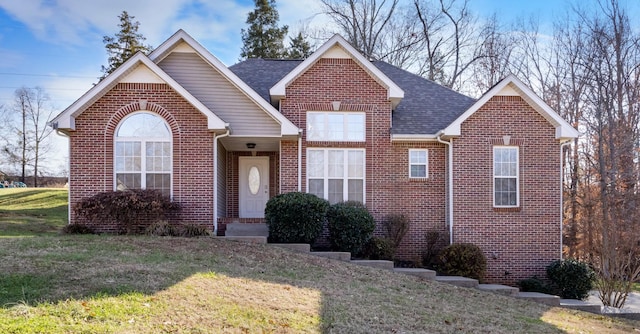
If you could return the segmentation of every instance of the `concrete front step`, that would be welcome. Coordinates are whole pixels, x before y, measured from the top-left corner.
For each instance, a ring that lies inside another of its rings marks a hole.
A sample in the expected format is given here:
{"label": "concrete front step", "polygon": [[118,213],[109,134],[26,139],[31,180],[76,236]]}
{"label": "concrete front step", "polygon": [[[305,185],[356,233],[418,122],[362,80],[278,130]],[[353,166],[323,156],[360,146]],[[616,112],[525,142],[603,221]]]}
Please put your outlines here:
{"label": "concrete front step", "polygon": [[478,289],[485,291],[491,292],[508,296],[515,296],[519,293],[519,289],[514,287],[498,284],[479,284]]}
{"label": "concrete front step", "polygon": [[310,251],[310,244],[297,244],[291,243],[293,244],[275,243],[269,243],[270,246],[274,246],[288,249],[294,251],[304,253],[309,253]]}
{"label": "concrete front step", "polygon": [[558,296],[552,295],[536,292],[520,292],[514,297],[518,298],[536,302],[552,306],[560,306],[560,299]]}
{"label": "concrete front step", "polygon": [[383,260],[352,260],[351,262],[358,265],[372,267],[388,270],[393,270],[394,268],[394,263],[393,261]]}
{"label": "concrete front step", "polygon": [[461,287],[470,288],[477,288],[479,284],[478,280],[470,278],[468,278],[460,276],[437,276],[436,275],[435,280],[439,282],[450,284]]}
{"label": "concrete front step", "polygon": [[253,243],[266,244],[267,242],[267,237],[265,236],[224,236],[222,237],[214,237],[226,240],[244,242]]}
{"label": "concrete front step", "polygon": [[315,252],[310,252],[311,255],[328,258],[331,259],[343,261],[350,261],[351,259],[351,253],[349,252],[328,252],[330,251],[324,252],[317,252],[313,251]]}
{"label": "concrete front step", "polygon": [[601,305],[599,304],[592,303],[585,301],[573,299],[560,299],[560,306],[566,308],[578,310],[592,313],[601,314]]}
{"label": "concrete front step", "polygon": [[234,222],[226,225],[225,236],[234,236],[232,237],[241,236],[261,236],[268,237],[269,233],[268,226],[264,223],[244,223]]}
{"label": "concrete front step", "polygon": [[431,280],[435,279],[436,275],[436,272],[432,270],[420,268],[393,268],[394,272],[409,275],[416,276],[426,280]]}

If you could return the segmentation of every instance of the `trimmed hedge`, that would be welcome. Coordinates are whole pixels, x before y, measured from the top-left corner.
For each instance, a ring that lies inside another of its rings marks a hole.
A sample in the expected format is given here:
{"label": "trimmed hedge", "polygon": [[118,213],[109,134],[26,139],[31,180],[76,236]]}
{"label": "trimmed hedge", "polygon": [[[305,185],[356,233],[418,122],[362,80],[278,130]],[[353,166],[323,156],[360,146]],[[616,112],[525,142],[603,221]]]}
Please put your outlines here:
{"label": "trimmed hedge", "polygon": [[313,243],[317,237],[321,234],[327,211],[329,207],[329,202],[312,194],[297,192],[290,192],[270,198],[266,205],[265,212],[265,219],[269,229],[269,241],[283,243]]}
{"label": "trimmed hedge", "polygon": [[363,247],[370,239],[375,228],[375,220],[364,205],[359,202],[349,201],[347,202],[337,203],[331,206],[327,213],[328,226],[332,250],[350,252],[355,255],[360,252]]}

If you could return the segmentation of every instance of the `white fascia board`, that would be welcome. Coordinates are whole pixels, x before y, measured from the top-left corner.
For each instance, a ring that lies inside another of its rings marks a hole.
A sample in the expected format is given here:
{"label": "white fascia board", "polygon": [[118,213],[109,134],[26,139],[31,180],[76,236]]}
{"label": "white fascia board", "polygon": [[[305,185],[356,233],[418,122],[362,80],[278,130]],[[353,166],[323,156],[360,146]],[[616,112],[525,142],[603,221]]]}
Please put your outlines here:
{"label": "white fascia board", "polygon": [[421,134],[392,134],[391,137],[392,142],[428,142],[437,141],[437,136],[435,135]]}
{"label": "white fascia board", "polygon": [[195,50],[197,54],[210,64],[216,70],[220,73],[250,99],[270,116],[274,120],[281,125],[281,132],[282,136],[289,135],[293,135],[297,136],[299,132],[299,128],[297,127],[270,104],[266,101],[250,87],[230,70],[218,59],[186,32],[180,28],[176,33],[163,43],[149,55],[149,58],[156,63],[160,62],[163,58],[167,56],[174,47],[182,42],[186,43]]}
{"label": "white fascia board", "polygon": [[461,136],[461,124],[477,111],[493,97],[503,90],[508,85],[512,85],[512,88],[519,93],[522,98],[530,104],[535,110],[555,127],[556,131],[556,139],[561,140],[579,137],[578,131],[559,115],[529,88],[516,77],[512,73],[489,90],[459,117],[442,131],[442,134],[446,136]]}
{"label": "white fascia board", "polygon": [[290,72],[270,89],[270,94],[274,102],[286,97],[286,87],[319,60],[323,54],[330,50],[333,46],[338,45],[343,48],[346,52],[350,54],[353,59],[362,66],[387,88],[387,97],[392,103],[394,108],[404,96],[404,91],[360,53],[354,48],[339,34],[336,34],[326,42],[311,55]]}
{"label": "white fascia board", "polygon": [[144,65],[157,76],[166,83],[193,106],[207,117],[209,130],[222,130],[227,129],[228,125],[204,105],[142,53],[138,52],[104,79],[89,90],[80,98],[67,108],[50,123],[53,124],[57,123],[57,128],[75,130],[75,117],[79,116],[86,108],[105,94],[119,82],[123,78],[136,69],[139,65]]}

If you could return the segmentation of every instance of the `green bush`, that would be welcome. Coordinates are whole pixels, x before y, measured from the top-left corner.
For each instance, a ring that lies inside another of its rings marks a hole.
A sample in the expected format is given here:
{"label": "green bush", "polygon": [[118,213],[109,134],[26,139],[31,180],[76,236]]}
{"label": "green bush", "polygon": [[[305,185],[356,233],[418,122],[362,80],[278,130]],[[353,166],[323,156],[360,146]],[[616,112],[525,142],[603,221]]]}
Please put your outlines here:
{"label": "green bush", "polygon": [[180,211],[181,207],[178,203],[172,202],[169,197],[156,190],[149,190],[131,189],[133,190],[120,191],[102,192],[88,198],[83,199],[74,206],[73,210],[82,221],[92,226],[114,225],[118,228],[118,232],[124,234],[131,234],[140,233],[144,231],[146,227],[158,221],[165,220],[171,215]]}
{"label": "green bush", "polygon": [[553,293],[551,288],[544,281],[540,279],[536,276],[533,277],[521,280],[517,282],[517,284],[522,292],[538,292],[548,294]]}
{"label": "green bush", "polygon": [[439,256],[441,263],[438,269],[447,275],[461,276],[482,280],[486,271],[486,259],[481,249],[476,245],[468,243],[451,244],[444,248]]}
{"label": "green bush", "polygon": [[267,202],[265,212],[265,219],[269,229],[269,242],[292,243],[312,243],[321,234],[327,211],[329,207],[329,202],[312,194],[297,192],[292,192],[274,196]]}
{"label": "green bush", "polygon": [[372,237],[364,246],[362,250],[362,257],[366,259],[377,260],[393,260],[394,252],[395,250],[393,245],[393,241],[388,238]]}
{"label": "green bush", "polygon": [[95,234],[95,232],[91,227],[84,224],[74,223],[70,224],[68,224],[63,227],[62,232],[64,234]]}
{"label": "green bush", "polygon": [[327,215],[328,227],[331,245],[332,249],[336,251],[343,251],[355,254],[359,253],[364,245],[368,242],[375,228],[375,220],[364,205],[360,202],[348,201],[349,202],[336,203],[329,208]]}
{"label": "green bush", "polygon": [[576,299],[584,299],[588,297],[588,292],[592,289],[595,278],[595,273],[586,263],[571,259],[557,260],[553,262],[546,268],[547,276],[551,281],[561,298]]}

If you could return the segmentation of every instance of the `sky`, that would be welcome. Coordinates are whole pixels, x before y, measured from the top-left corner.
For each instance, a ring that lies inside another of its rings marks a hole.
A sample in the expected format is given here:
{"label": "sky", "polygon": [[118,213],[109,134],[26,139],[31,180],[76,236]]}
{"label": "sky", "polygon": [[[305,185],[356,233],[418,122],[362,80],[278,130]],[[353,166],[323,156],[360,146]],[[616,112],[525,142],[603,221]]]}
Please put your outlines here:
{"label": "sky", "polygon": [[[179,29],[183,29],[198,41],[228,67],[238,61],[241,47],[241,29],[246,27],[246,15],[255,8],[252,0],[0,0],[0,105],[11,106],[16,88],[41,86],[48,93],[55,115],[66,108],[96,83],[101,73],[101,66],[107,64],[107,57],[102,39],[104,35],[113,36],[118,30],[118,16],[124,9],[140,23],[139,31],[147,38],[146,43],[156,47]],[[469,0],[471,11],[480,16],[486,16],[496,13],[501,21],[509,22],[518,17],[537,16],[542,29],[551,29],[554,18],[563,14],[570,4],[569,0]],[[276,0],[281,25],[287,24],[291,33],[296,33],[305,27],[312,29],[327,26],[329,21],[327,17],[321,14],[321,6],[318,0]],[[66,158],[67,140],[57,137],[53,144],[57,147],[55,157],[48,162],[50,168],[59,168]]]}

